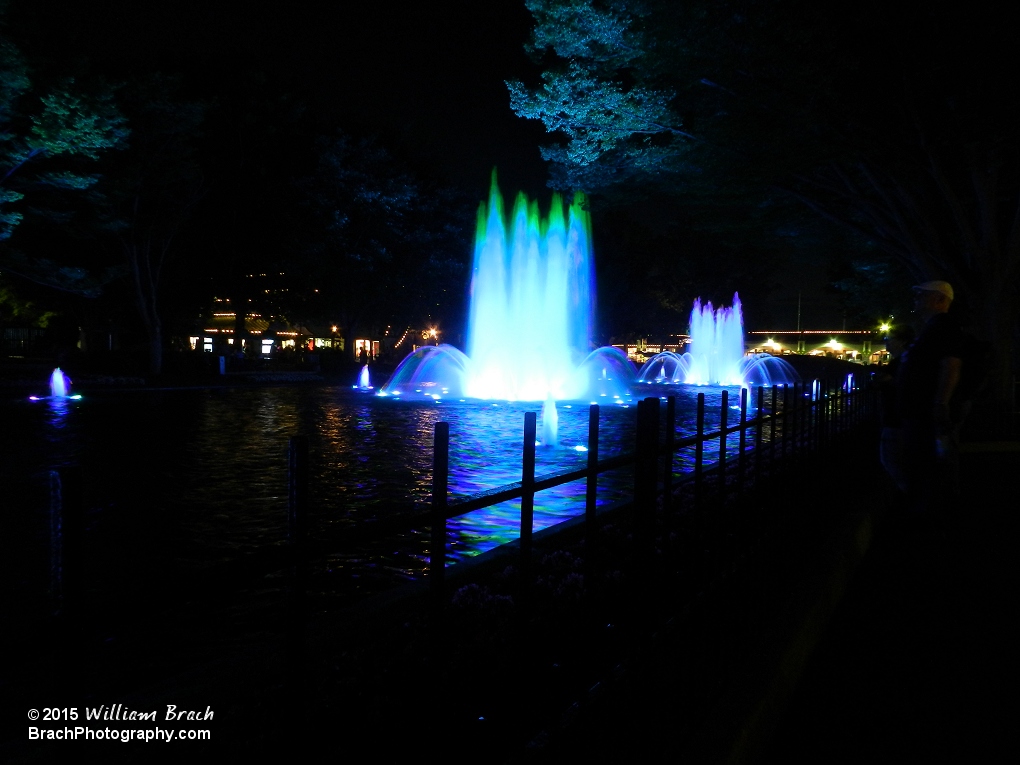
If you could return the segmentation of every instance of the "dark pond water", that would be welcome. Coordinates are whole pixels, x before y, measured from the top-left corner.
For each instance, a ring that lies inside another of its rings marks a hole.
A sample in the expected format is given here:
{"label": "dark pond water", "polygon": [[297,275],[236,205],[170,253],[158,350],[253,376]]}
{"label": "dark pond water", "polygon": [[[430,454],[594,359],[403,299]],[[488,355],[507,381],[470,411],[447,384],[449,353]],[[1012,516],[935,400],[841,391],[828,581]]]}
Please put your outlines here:
{"label": "dark pond water", "polygon": [[[64,465],[81,465],[87,516],[86,537],[96,580],[126,578],[147,567],[196,568],[235,558],[285,538],[287,511],[287,452],[289,436],[301,434],[309,438],[311,534],[322,536],[332,529],[423,510],[431,497],[433,429],[438,420],[451,422],[450,491],[457,498],[520,480],[524,412],[541,409],[536,404],[444,401],[421,404],[378,398],[339,387],[266,387],[251,389],[148,390],[89,393],[80,402],[34,402],[8,397],[3,403],[0,431],[0,541],[7,573],[4,580],[26,598],[45,593],[49,557],[49,471]],[[518,536],[519,502],[492,507],[451,522],[449,560],[455,562]],[[573,448],[587,443],[588,401],[559,405],[559,449],[538,448],[536,472],[541,475],[583,467],[587,454]],[[635,406],[626,401],[601,406],[600,458],[633,450]],[[535,529],[583,512],[584,483],[578,482],[536,495]],[[395,540],[392,560],[381,565],[397,577],[415,578],[427,562],[427,536],[422,529]],[[696,392],[706,392],[710,423],[717,423],[720,388],[655,388],[656,395],[679,394],[679,435],[692,434]],[[611,502],[630,491],[632,481],[626,473],[601,477],[599,502]],[[361,553],[338,552],[333,564],[339,569],[355,566]],[[681,454],[676,470],[683,471],[692,457]],[[648,395],[644,385],[635,395]]]}

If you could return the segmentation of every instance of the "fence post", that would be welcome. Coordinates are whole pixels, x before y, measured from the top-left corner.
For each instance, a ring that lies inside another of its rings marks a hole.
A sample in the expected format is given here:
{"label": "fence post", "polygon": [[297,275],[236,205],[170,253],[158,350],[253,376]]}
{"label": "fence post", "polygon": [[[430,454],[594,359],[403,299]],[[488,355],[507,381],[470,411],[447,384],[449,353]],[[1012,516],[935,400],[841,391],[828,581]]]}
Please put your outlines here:
{"label": "fence post", "polygon": [[598,542],[597,537],[597,498],[599,435],[599,404],[591,404],[589,408],[589,418],[587,464],[584,531],[585,535],[585,587],[590,594],[594,589],[597,572],[596,562]]}
{"label": "fence post", "polygon": [[[804,453],[804,386],[803,382],[795,382],[794,387],[794,396],[797,400],[797,406],[793,408],[797,409],[797,423],[793,430],[797,433],[796,445],[794,448],[794,454],[798,456]],[[797,389],[800,385],[800,390]]]}
{"label": "fence post", "polygon": [[438,613],[444,604],[445,596],[445,563],[449,452],[449,422],[441,421],[435,424],[434,439],[430,560],[430,588],[434,613]]}
{"label": "fence post", "polygon": [[772,385],[770,399],[770,457],[769,462],[770,466],[770,470],[774,476],[775,471],[777,428],[777,417],[778,389],[777,385]]}
{"label": "fence post", "polygon": [[585,535],[589,544],[593,544],[596,531],[596,507],[598,474],[599,408],[599,404],[591,404],[589,410],[588,441],[585,513]]}
{"label": "fence post", "polygon": [[521,519],[520,524],[520,549],[522,568],[522,574],[530,561],[532,549],[534,498],[535,457],[535,443],[537,428],[537,412],[526,412],[525,417],[523,450],[522,477]]}
{"label": "fence post", "polygon": [[648,397],[638,402],[635,453],[633,506],[633,516],[635,548],[640,566],[650,562],[654,539],[654,514],[657,485],[658,419],[659,401],[658,397]]}
{"label": "fence post", "polygon": [[747,412],[748,400],[748,388],[742,387],[740,392],[739,439],[738,469],[739,479],[738,495],[742,495],[745,484],[746,472],[746,456],[745,452],[746,446]]}
{"label": "fence post", "polygon": [[821,429],[820,405],[821,395],[821,381],[817,379],[812,381],[811,402],[811,421],[810,425],[812,445],[812,453],[817,454],[820,449]]}
{"label": "fence post", "polygon": [[782,442],[781,459],[786,460],[788,450],[787,446],[791,435],[791,418],[789,408],[789,384],[783,384],[782,411]]}
{"label": "fence post", "polygon": [[827,380],[820,381],[819,396],[820,433],[819,442],[819,450],[823,450],[827,448],[828,444],[828,387]]}
{"label": "fence post", "polygon": [[674,460],[674,451],[676,420],[676,395],[671,395],[667,398],[665,446],[666,455],[663,482],[663,508],[664,516],[668,519],[672,509],[672,484]]}
{"label": "fence post", "polygon": [[59,614],[76,611],[81,588],[84,517],[81,467],[61,467],[50,472],[50,589],[55,612]]}
{"label": "fence post", "polygon": [[[289,658],[298,663],[301,655],[300,646],[303,640],[303,617],[305,610],[305,596],[307,584],[306,537],[308,494],[308,438],[300,435],[289,438],[288,461],[288,535],[294,561],[294,581],[288,599],[287,633],[290,644]],[[302,675],[298,664],[292,664],[290,675],[292,680]]]}
{"label": "fence post", "polygon": [[758,486],[761,476],[762,445],[764,421],[764,386],[759,386],[757,390],[756,403],[756,418],[757,424],[755,436],[755,485]]}
{"label": "fence post", "polygon": [[797,404],[797,451],[798,455],[802,455],[807,445],[804,443],[808,436],[808,423],[811,412],[811,407],[804,402],[804,390],[806,386],[805,382],[801,382],[801,391],[798,395]]}
{"label": "fence post", "polygon": [[721,393],[720,424],[719,453],[717,464],[718,472],[718,481],[721,500],[725,491],[726,442],[728,419],[728,391],[724,389]]}
{"label": "fence post", "polygon": [[704,440],[705,400],[705,393],[699,393],[697,399],[696,422],[695,458],[694,471],[695,501],[695,508],[700,509],[703,491],[703,462]]}

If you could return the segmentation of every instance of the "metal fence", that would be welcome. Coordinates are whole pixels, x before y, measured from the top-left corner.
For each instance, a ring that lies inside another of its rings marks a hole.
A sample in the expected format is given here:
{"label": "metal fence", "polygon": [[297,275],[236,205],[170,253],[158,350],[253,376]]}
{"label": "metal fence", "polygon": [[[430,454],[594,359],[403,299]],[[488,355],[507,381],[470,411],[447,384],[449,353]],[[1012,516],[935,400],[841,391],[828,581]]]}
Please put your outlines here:
{"label": "metal fence", "polygon": [[[818,380],[809,383],[755,388],[754,416],[748,417],[748,388],[739,391],[739,419],[730,425],[729,391],[722,390],[718,429],[706,430],[705,393],[698,393],[695,434],[677,439],[675,395],[664,398],[648,397],[638,403],[636,444],[634,452],[599,460],[599,404],[590,405],[586,468],[540,477],[535,476],[536,412],[525,413],[522,447],[522,481],[453,503],[448,499],[449,423],[440,422],[435,425],[432,506],[429,520],[431,527],[430,574],[433,597],[440,601],[444,595],[447,520],[519,497],[521,504],[519,549],[522,567],[528,566],[533,546],[535,493],[574,481],[585,480],[584,534],[589,540],[596,535],[598,520],[596,510],[599,474],[634,465],[633,507],[636,533],[644,538],[650,536],[655,513],[674,513],[682,484],[693,484],[693,511],[701,508],[710,481],[722,492],[730,485],[738,493],[762,480],[763,473],[773,471],[785,460],[826,449],[835,438],[870,419],[873,408],[871,391],[854,385],[852,379],[835,389]],[[694,452],[693,471],[677,474],[676,455],[686,449]],[[715,462],[706,461],[705,446],[718,443]]]}
{"label": "metal fence", "polygon": [[[635,451],[603,459],[599,457],[599,405],[590,405],[586,467],[546,476],[535,476],[536,412],[525,412],[520,481],[453,502],[448,498],[450,423],[435,424],[432,497],[430,510],[347,530],[324,539],[308,540],[308,440],[301,435],[289,439],[289,545],[272,545],[245,561],[246,574],[266,573],[351,545],[431,526],[429,570],[430,588],[437,603],[444,597],[448,520],[510,500],[521,499],[519,552],[522,563],[528,565],[533,547],[535,494],[574,481],[585,480],[583,532],[591,540],[598,530],[599,475],[633,465],[633,490],[627,503],[632,507],[637,535],[650,539],[657,512],[665,518],[681,509],[699,510],[712,490],[739,493],[761,481],[792,458],[823,451],[841,434],[870,419],[874,407],[872,392],[849,381],[833,388],[818,380],[809,383],[755,388],[754,416],[749,416],[749,389],[740,389],[737,419],[731,423],[729,391],[722,391],[718,427],[707,430],[705,394],[698,394],[695,433],[678,438],[676,397],[648,397],[638,403]],[[51,591],[58,611],[79,598],[83,536],[80,467],[53,470],[50,487],[51,533]],[[693,466],[689,471],[678,468],[678,454],[693,453]]]}

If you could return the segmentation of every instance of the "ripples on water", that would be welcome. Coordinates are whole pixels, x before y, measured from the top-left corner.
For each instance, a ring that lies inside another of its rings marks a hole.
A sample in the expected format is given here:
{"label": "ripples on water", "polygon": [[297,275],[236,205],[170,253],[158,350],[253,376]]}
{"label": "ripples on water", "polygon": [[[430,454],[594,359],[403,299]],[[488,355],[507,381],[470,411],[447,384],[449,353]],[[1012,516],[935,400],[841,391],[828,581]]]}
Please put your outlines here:
{"label": "ripples on water", "polygon": [[[376,398],[344,388],[279,387],[275,388],[113,392],[89,395],[80,402],[5,401],[0,442],[0,484],[3,488],[3,547],[13,571],[7,579],[34,589],[46,578],[48,547],[48,473],[59,466],[82,465],[89,541],[106,576],[128,575],[134,565],[203,565],[236,557],[286,536],[288,438],[301,433],[309,438],[311,533],[423,510],[431,498],[433,429],[438,420],[451,422],[450,491],[454,499],[520,480],[524,412],[542,409],[539,404],[446,401],[423,404]],[[518,536],[519,500],[479,511],[450,522],[450,560],[455,561]],[[537,475],[573,470],[586,464],[586,454],[571,447],[587,443],[588,405],[576,403],[559,405],[559,449],[537,448]],[[633,450],[635,406],[606,405],[600,409],[600,458]],[[538,494],[535,501],[536,530],[583,511],[584,483],[580,481]],[[678,435],[692,434],[696,390],[679,386]],[[613,501],[630,490],[628,473],[600,477],[599,503]],[[426,534],[404,535],[411,560],[424,561]],[[719,389],[706,388],[710,422],[718,422]],[[337,555],[330,565],[338,569],[351,566],[357,555]],[[679,473],[692,457],[683,453],[676,462]],[[407,563],[395,565],[407,576],[416,573]]]}

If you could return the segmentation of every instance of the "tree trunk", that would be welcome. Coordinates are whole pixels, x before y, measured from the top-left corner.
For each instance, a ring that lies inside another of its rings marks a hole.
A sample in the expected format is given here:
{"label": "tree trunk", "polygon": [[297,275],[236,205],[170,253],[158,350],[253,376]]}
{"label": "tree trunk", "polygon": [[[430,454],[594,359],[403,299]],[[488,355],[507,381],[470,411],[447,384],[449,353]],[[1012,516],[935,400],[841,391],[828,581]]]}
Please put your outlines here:
{"label": "tree trunk", "polygon": [[157,318],[150,327],[149,336],[149,371],[151,376],[160,376],[162,369],[163,353],[161,324]]}
{"label": "tree trunk", "polygon": [[350,361],[359,362],[357,351],[355,347],[356,334],[355,327],[349,324],[344,325],[343,333],[345,348],[344,352]]}

